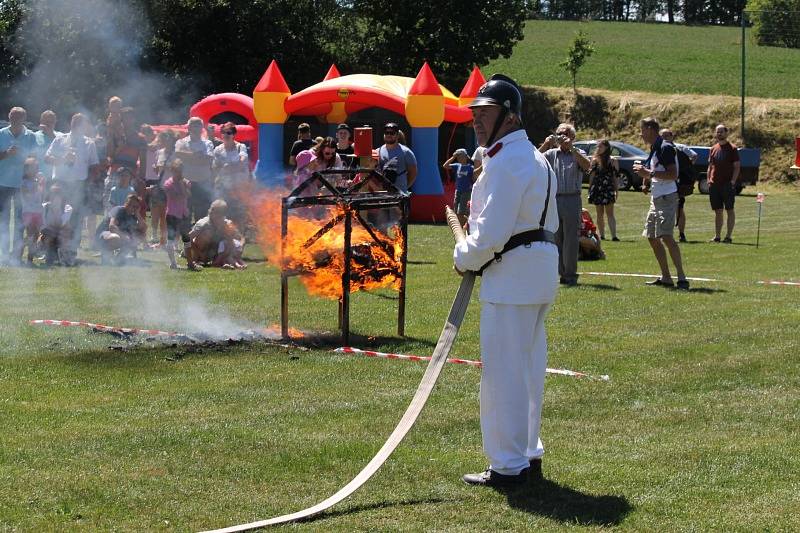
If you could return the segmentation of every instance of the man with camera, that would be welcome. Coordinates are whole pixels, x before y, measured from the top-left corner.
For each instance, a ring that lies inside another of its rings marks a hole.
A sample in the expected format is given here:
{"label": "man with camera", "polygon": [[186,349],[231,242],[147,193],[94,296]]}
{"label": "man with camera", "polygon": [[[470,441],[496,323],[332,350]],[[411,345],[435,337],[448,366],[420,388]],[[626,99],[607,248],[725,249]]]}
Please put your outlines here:
{"label": "man with camera", "polygon": [[577,265],[579,250],[579,237],[582,205],[581,194],[584,173],[589,172],[591,164],[585,153],[572,145],[576,135],[576,130],[571,124],[563,123],[558,126],[554,135],[548,136],[539,148],[555,172],[558,184],[556,198],[559,221],[559,227],[556,233],[556,240],[559,252],[559,268],[560,284],[574,287],[578,282]]}

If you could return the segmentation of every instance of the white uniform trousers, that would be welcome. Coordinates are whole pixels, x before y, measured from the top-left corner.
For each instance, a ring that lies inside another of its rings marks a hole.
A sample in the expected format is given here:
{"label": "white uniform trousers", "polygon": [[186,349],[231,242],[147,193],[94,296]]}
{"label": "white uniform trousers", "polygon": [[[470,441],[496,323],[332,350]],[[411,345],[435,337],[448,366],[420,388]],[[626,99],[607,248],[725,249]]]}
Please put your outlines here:
{"label": "white uniform trousers", "polygon": [[480,417],[484,451],[490,462],[490,469],[505,475],[515,475],[529,466],[529,459],[542,457],[544,451],[539,435],[547,358],[547,341],[544,323],[551,304],[516,305],[481,302],[480,333],[481,354],[483,365],[480,388]]}

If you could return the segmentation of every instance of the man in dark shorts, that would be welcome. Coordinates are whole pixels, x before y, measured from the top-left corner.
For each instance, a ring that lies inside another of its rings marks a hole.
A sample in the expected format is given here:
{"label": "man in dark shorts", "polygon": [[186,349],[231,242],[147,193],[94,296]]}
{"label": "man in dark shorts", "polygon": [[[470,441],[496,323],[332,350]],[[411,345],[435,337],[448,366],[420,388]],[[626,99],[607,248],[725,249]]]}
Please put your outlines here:
{"label": "man in dark shorts", "polygon": [[736,193],[736,184],[740,171],[740,160],[736,146],[727,141],[728,129],[723,123],[715,128],[715,137],[718,141],[711,149],[709,156],[709,162],[707,174],[707,181],[709,188],[709,196],[711,207],[715,214],[715,235],[710,242],[720,242],[721,232],[723,221],[723,207],[727,213],[726,235],[722,242],[731,243],[735,220],[734,206]]}

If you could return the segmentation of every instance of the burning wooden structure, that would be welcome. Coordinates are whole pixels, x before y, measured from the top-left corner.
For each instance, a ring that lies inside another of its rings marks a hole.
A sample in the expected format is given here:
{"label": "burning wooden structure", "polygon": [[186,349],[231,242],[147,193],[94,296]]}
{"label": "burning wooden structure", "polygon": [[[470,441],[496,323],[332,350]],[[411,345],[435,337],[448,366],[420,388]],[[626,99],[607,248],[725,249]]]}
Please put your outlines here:
{"label": "burning wooden structure", "polygon": [[[407,251],[407,230],[410,205],[409,195],[401,191],[380,173],[369,169],[337,169],[315,172],[281,200],[281,335],[288,338],[288,279],[293,276],[320,277],[324,287],[315,293],[339,299],[339,324],[344,345],[349,345],[350,323],[350,294],[359,290],[391,284],[399,291],[397,333],[404,336]],[[290,223],[309,222],[307,217],[291,222],[290,211],[305,208],[315,217],[324,217],[314,221],[315,232],[300,242],[289,242]],[[368,218],[378,218],[385,223],[398,213],[396,224],[391,226],[396,235],[392,238],[386,228],[379,228],[369,222]],[[325,239],[329,242],[327,247],[314,246]],[[327,270],[327,278],[320,274],[323,269]],[[359,180],[347,179],[357,176],[364,178]],[[354,234],[360,235],[354,243]]]}

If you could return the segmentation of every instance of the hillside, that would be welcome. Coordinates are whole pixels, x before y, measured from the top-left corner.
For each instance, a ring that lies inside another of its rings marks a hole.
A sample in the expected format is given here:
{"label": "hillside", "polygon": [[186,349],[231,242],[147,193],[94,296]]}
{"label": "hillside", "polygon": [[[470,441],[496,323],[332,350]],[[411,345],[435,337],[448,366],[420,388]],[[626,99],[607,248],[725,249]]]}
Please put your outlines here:
{"label": "hillside", "polygon": [[746,143],[743,143],[739,132],[740,124],[739,98],[729,96],[687,95],[669,95],[641,92],[621,92],[586,89],[581,89],[577,101],[570,88],[525,87],[525,105],[524,109],[526,128],[537,144],[562,121],[575,121],[579,139],[607,137],[641,146],[642,142],[639,136],[639,120],[646,116],[655,116],[662,125],[672,127],[679,141],[686,144],[709,145],[714,126],[723,122],[732,130],[731,141],[740,146],[758,147],[762,149],[761,179],[766,181],[797,182],[797,174],[788,170],[795,158],[794,140],[796,135],[800,136],[800,100],[751,98],[747,100],[746,118]]}
{"label": "hillside", "polygon": [[[678,25],[604,22],[530,21],[525,25],[524,40],[518,42],[510,59],[498,59],[481,68],[487,76],[496,72],[508,74],[523,84],[564,87],[571,86],[570,78],[558,64],[564,59],[576,31],[581,28],[595,44],[596,51],[578,75],[578,85],[597,89],[664,93],[740,95],[741,71],[741,29],[733,27],[697,27]],[[746,96],[769,98],[800,98],[800,85],[796,81],[800,65],[800,50],[756,46],[750,39],[748,30],[746,41]]]}

